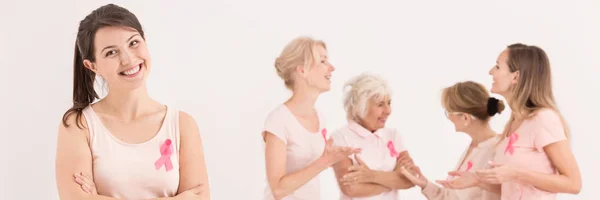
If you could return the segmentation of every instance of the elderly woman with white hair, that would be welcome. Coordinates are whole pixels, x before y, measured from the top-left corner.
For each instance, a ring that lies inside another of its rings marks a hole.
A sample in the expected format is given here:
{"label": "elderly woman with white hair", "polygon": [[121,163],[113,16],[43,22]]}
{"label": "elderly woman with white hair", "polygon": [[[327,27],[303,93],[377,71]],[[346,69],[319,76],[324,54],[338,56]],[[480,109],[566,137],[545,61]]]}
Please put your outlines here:
{"label": "elderly woman with white hair", "polygon": [[341,192],[340,199],[361,199],[394,200],[398,198],[398,190],[411,188],[415,185],[400,173],[400,166],[414,167],[414,170],[419,170],[414,165],[403,143],[403,139],[396,129],[384,127],[391,112],[391,90],[385,80],[377,75],[364,73],[349,80],[344,86],[345,91],[344,106],[347,113],[348,124],[334,132],[332,136],[335,145],[359,148],[363,151],[359,155],[351,156],[346,159],[337,163],[333,166]]}

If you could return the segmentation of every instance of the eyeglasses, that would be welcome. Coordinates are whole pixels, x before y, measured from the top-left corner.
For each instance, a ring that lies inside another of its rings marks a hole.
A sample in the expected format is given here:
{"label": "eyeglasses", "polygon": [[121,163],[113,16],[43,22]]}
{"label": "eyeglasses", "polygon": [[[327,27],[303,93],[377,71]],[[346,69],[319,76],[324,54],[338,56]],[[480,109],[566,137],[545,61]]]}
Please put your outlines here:
{"label": "eyeglasses", "polygon": [[445,112],[445,116],[448,117],[451,115],[455,115],[464,114],[461,112],[448,112],[446,109]]}

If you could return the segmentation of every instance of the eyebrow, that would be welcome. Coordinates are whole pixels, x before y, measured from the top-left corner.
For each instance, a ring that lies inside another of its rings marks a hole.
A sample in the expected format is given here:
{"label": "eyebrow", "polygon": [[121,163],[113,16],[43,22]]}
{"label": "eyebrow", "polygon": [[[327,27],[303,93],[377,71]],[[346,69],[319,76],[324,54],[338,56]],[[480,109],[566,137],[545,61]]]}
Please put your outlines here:
{"label": "eyebrow", "polygon": [[[100,51],[103,52],[107,49],[116,47],[115,45],[112,45],[105,47]],[[137,33],[131,36],[126,41],[128,42],[133,38],[138,35],[139,35],[141,34]]]}

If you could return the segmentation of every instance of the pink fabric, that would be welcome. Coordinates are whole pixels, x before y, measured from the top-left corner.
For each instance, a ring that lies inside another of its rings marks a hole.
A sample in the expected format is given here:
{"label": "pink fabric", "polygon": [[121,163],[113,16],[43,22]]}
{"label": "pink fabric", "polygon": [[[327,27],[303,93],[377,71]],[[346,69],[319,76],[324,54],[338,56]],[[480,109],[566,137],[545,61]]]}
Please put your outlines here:
{"label": "pink fabric", "polygon": [[[113,136],[103,124],[91,107],[87,107],[83,112],[90,131],[90,146],[92,157],[93,174],[97,192],[101,195],[122,199],[152,199],[164,197],[172,197],[176,195],[179,184],[179,112],[175,109],[167,107],[167,112],[161,127],[154,137],[145,142],[137,144],[126,143]],[[170,141],[170,145],[165,145],[166,141]]]}
{"label": "pink fabric", "polygon": [[[422,190],[422,194],[430,200],[499,200],[500,196],[487,191],[478,187],[474,187],[465,189],[457,190],[445,188],[437,185],[433,182],[429,182]],[[489,168],[488,162],[493,159],[496,149],[494,145],[498,142],[498,137],[494,137],[480,143],[475,147],[471,151],[467,156],[466,154],[469,148],[466,148],[457,165],[454,169],[447,171],[470,171],[472,172],[481,169],[485,169]],[[452,180],[454,177],[448,175],[447,180]],[[436,180],[437,178],[433,177],[429,177],[429,179]]]}
{"label": "pink fabric", "polygon": [[[286,144],[286,173],[291,173],[301,169],[317,159],[322,155],[325,145],[324,136],[326,137],[325,121],[320,113],[318,113],[320,126],[318,132],[312,132],[303,127],[286,105],[282,104],[269,113],[264,126],[264,131],[268,131]],[[320,200],[320,187],[319,176],[316,176],[307,183],[281,200],[303,200],[307,199],[316,200]],[[270,200],[274,199],[272,192],[268,184],[264,192],[265,199]]]}
{"label": "pink fabric", "polygon": [[[548,109],[542,109],[530,118],[525,120],[515,132],[515,136],[506,138],[498,145],[495,161],[496,163],[509,165],[548,174],[557,174],[556,170],[548,156],[544,151],[544,147],[550,144],[561,141],[566,139],[564,128],[557,113]],[[524,199],[551,200],[556,200],[556,194],[541,190],[531,185],[517,181],[513,181],[502,184],[502,200]],[[507,149],[514,149],[512,154],[510,151],[505,153]]]}
{"label": "pink fabric", "polygon": [[[394,170],[397,160],[398,152],[402,152],[407,150],[404,144],[404,141],[401,135],[396,129],[390,128],[383,128],[373,132],[366,129],[354,121],[350,121],[347,125],[335,131],[331,136],[334,141],[334,145],[352,147],[361,149],[359,156],[370,169],[389,172]],[[392,191],[386,192],[374,196],[359,198],[352,198],[347,196],[340,192],[340,200],[395,200],[399,198],[397,189]],[[355,163],[358,163],[353,156],[348,157]]]}

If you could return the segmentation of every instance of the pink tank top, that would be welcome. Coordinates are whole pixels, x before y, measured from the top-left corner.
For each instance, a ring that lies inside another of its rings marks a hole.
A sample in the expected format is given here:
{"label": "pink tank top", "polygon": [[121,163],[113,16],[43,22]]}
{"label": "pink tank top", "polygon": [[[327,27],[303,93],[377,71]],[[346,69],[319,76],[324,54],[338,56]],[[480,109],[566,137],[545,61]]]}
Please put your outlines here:
{"label": "pink tank top", "polygon": [[168,106],[164,121],[157,134],[151,139],[145,142],[137,144],[126,143],[113,136],[103,125],[90,105],[83,112],[90,131],[90,147],[92,155],[92,163],[94,180],[97,190],[100,195],[124,199],[147,199],[163,197],[172,197],[176,195],[179,184],[179,151],[180,143],[178,111]]}

